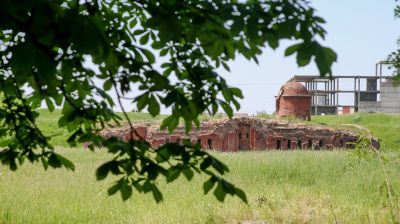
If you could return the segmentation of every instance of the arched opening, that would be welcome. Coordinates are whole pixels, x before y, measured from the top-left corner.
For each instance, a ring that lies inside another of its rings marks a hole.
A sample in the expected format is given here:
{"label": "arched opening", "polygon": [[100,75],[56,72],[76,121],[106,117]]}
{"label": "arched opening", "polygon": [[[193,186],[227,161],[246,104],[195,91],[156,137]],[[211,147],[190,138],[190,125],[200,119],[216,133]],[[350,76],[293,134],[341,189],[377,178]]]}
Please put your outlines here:
{"label": "arched opening", "polygon": [[312,147],[312,141],[313,140],[309,139],[308,144],[308,148],[311,149],[312,149],[313,145]]}
{"label": "arched opening", "polygon": [[291,140],[288,140],[287,143],[287,149],[289,149],[290,151],[291,147]]}
{"label": "arched opening", "polygon": [[277,142],[276,149],[280,150],[281,148],[281,140],[277,140]]}
{"label": "arched opening", "polygon": [[297,147],[298,149],[302,149],[302,140],[299,139],[297,142]]}

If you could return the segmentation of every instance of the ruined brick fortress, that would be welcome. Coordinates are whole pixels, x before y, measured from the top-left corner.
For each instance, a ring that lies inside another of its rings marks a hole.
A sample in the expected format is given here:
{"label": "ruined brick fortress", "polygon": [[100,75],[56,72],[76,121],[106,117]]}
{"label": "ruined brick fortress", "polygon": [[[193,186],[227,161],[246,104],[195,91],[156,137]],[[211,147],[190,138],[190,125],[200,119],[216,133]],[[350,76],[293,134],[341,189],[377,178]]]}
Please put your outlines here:
{"label": "ruined brick fortress", "polygon": [[[184,140],[188,140],[194,143],[199,143],[203,149],[211,149],[226,152],[231,152],[245,150],[296,149],[323,149],[346,148],[350,147],[349,142],[355,142],[360,137],[357,133],[349,131],[329,128],[321,125],[307,124],[303,124],[286,121],[260,119],[255,117],[241,116],[230,119],[226,118],[204,122],[200,126],[186,134],[184,126],[178,126],[174,132],[170,133],[167,131],[160,130],[159,126],[143,123],[134,125],[134,131],[129,128],[109,129],[104,131],[100,134],[105,137],[117,137],[124,140],[129,140],[131,137],[144,139],[151,144],[154,149],[166,143],[176,143],[181,144]],[[289,82],[282,86],[276,99],[277,115],[282,117],[287,116],[292,116],[306,120],[310,120],[310,114],[311,98],[306,89],[301,83],[295,82]],[[372,138],[371,143],[375,148],[379,148],[379,140]]]}
{"label": "ruined brick fortress", "polygon": [[[145,139],[150,143],[152,147],[156,148],[165,143],[182,143],[183,140],[187,139],[194,143],[200,143],[203,149],[212,149],[225,152],[229,152],[245,150],[295,149],[322,149],[345,148],[350,147],[345,143],[357,141],[358,137],[356,133],[348,131],[329,128],[318,125],[311,125],[291,123],[286,121],[264,120],[252,117],[238,117],[231,119],[226,118],[202,123],[199,128],[194,128],[191,132],[186,133],[184,127],[180,126],[172,133],[165,131],[161,131],[157,125],[145,124],[137,124],[131,134],[129,128],[109,130],[103,133],[103,136],[110,137],[114,136],[128,141],[132,137]],[[372,139],[372,143],[374,147],[379,148],[379,143],[376,139]]]}

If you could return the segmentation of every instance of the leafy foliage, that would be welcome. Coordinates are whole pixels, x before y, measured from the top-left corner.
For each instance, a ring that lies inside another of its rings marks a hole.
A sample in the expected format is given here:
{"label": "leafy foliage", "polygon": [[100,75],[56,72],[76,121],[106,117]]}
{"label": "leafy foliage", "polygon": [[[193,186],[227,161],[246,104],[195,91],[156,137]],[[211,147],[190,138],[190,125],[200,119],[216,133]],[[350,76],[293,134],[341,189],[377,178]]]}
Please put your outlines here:
{"label": "leafy foliage", "polygon": [[[397,41],[398,49],[394,51],[389,55],[387,60],[393,63],[393,66],[396,70],[397,68],[397,74],[396,79],[399,80],[400,78],[400,36],[399,39]],[[394,13],[396,19],[400,18],[400,1],[396,0],[396,2],[399,4],[395,6]]]}
{"label": "leafy foliage", "polygon": [[352,150],[348,151],[348,155],[350,159],[354,161],[357,165],[362,161],[364,160],[368,161],[372,160],[375,156],[375,152],[371,143],[371,141],[370,137],[364,136],[360,136],[358,140],[355,142],[350,142],[346,144],[351,145],[355,148]]}
{"label": "leafy foliage", "polygon": [[[298,42],[286,51],[286,55],[297,54],[297,63],[301,66],[307,65],[313,58],[322,76],[331,73],[331,66],[337,56],[331,49],[321,46],[317,40],[324,37],[323,19],[315,15],[315,11],[306,0],[294,1],[203,1],[149,0],[127,1],[106,0],[90,1],[62,0],[30,0],[14,1],[0,0],[0,90],[2,94],[0,111],[1,137],[10,137],[8,143],[1,146],[0,161],[14,170],[27,158],[32,162],[41,161],[46,168],[64,166],[73,170],[72,162],[54,153],[48,137],[43,135],[34,122],[38,114],[34,111],[45,101],[50,112],[57,106],[62,108],[62,116],[59,120],[58,125],[67,129],[71,134],[68,141],[71,146],[84,142],[91,142],[90,148],[105,146],[116,157],[98,168],[97,175],[98,180],[104,179],[109,173],[122,176],[109,190],[109,195],[120,191],[123,199],[131,197],[133,187],[142,192],[152,192],[156,201],[162,200],[162,196],[154,181],[161,175],[172,181],[182,174],[190,180],[194,172],[205,173],[211,177],[203,186],[206,193],[215,187],[214,194],[218,200],[223,201],[226,194],[236,195],[246,202],[245,193],[220,177],[228,170],[226,166],[206,152],[188,142],[183,145],[168,144],[154,150],[142,138],[126,142],[116,139],[103,139],[96,134],[111,121],[119,122],[121,118],[113,112],[114,100],[109,96],[110,91],[115,91],[118,103],[122,108],[121,99],[136,87],[142,92],[132,100],[140,111],[146,109],[153,116],[160,114],[160,105],[171,109],[173,113],[163,121],[162,126],[172,132],[183,119],[188,132],[194,124],[199,125],[198,116],[204,112],[215,114],[220,108],[232,117],[233,108],[239,109],[238,99],[243,97],[240,89],[231,87],[215,71],[219,66],[229,70],[227,63],[239,55],[256,62],[264,47],[278,48],[281,39],[290,39]],[[87,59],[99,68],[99,73],[84,65]],[[159,69],[155,64],[165,61]]]}

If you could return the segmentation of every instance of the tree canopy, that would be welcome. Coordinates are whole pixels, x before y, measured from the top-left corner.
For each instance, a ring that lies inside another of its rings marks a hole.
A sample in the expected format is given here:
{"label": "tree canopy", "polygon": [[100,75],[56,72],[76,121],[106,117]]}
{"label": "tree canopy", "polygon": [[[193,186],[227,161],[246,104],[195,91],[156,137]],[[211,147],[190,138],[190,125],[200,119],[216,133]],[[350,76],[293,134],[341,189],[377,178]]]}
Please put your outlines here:
{"label": "tree canopy", "polygon": [[[396,79],[400,79],[400,36],[397,41],[397,46],[398,44],[397,50],[393,51],[388,57],[388,61],[393,63],[395,69],[397,69],[397,75]],[[400,1],[398,0],[395,1],[398,3],[395,7],[394,11],[394,15],[397,20],[398,19],[400,18]]]}
{"label": "tree canopy", "polygon": [[[223,201],[226,194],[235,195],[246,201],[244,192],[221,177],[229,169],[213,156],[187,141],[182,144],[168,143],[154,150],[142,139],[125,142],[114,138],[104,139],[97,134],[112,121],[120,123],[121,119],[112,109],[117,103],[123,108],[121,100],[136,87],[141,93],[132,100],[139,110],[146,110],[153,116],[160,114],[160,104],[173,112],[162,123],[161,127],[173,131],[182,120],[187,131],[199,123],[198,116],[205,112],[215,114],[220,108],[232,117],[234,108],[239,109],[238,99],[243,97],[240,89],[230,86],[215,70],[221,67],[229,71],[228,62],[240,55],[257,62],[264,47],[277,48],[283,39],[293,40],[294,44],[286,49],[285,56],[295,54],[298,66],[305,66],[313,59],[322,75],[331,74],[331,64],[336,60],[335,52],[320,44],[326,33],[322,26],[324,20],[318,16],[307,0],[252,0],[244,1],[228,0],[220,1],[186,0],[23,0],[18,1],[0,0],[0,135],[2,139],[0,151],[0,162],[15,171],[25,160],[42,163],[45,169],[49,167],[63,167],[74,170],[73,163],[55,152],[49,141],[51,136],[45,136],[35,123],[39,115],[36,110],[44,101],[51,112],[57,106],[62,108],[62,116],[57,124],[71,132],[68,142],[72,146],[85,142],[91,142],[89,148],[104,147],[115,157],[98,168],[96,175],[100,181],[110,173],[121,178],[108,190],[109,194],[120,192],[123,199],[130,198],[133,188],[140,192],[152,192],[156,201],[162,200],[162,195],[155,183],[156,179],[163,175],[169,183],[182,174],[189,180],[198,172],[210,176],[203,186],[205,194],[212,190],[218,200]],[[99,69],[99,73],[83,64],[88,57]],[[114,101],[109,95],[113,90],[118,98]]]}

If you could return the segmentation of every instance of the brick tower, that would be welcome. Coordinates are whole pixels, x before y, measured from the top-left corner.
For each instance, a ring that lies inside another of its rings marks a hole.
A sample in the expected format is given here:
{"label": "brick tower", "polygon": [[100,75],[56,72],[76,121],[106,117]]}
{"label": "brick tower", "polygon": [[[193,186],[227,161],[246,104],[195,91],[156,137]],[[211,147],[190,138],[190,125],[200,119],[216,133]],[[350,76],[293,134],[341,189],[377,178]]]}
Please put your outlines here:
{"label": "brick tower", "polygon": [[282,117],[285,116],[293,116],[302,119],[306,120],[310,120],[311,98],[306,88],[302,84],[298,82],[290,81],[283,85],[280,90],[278,96],[276,96],[276,111],[277,115]]}

